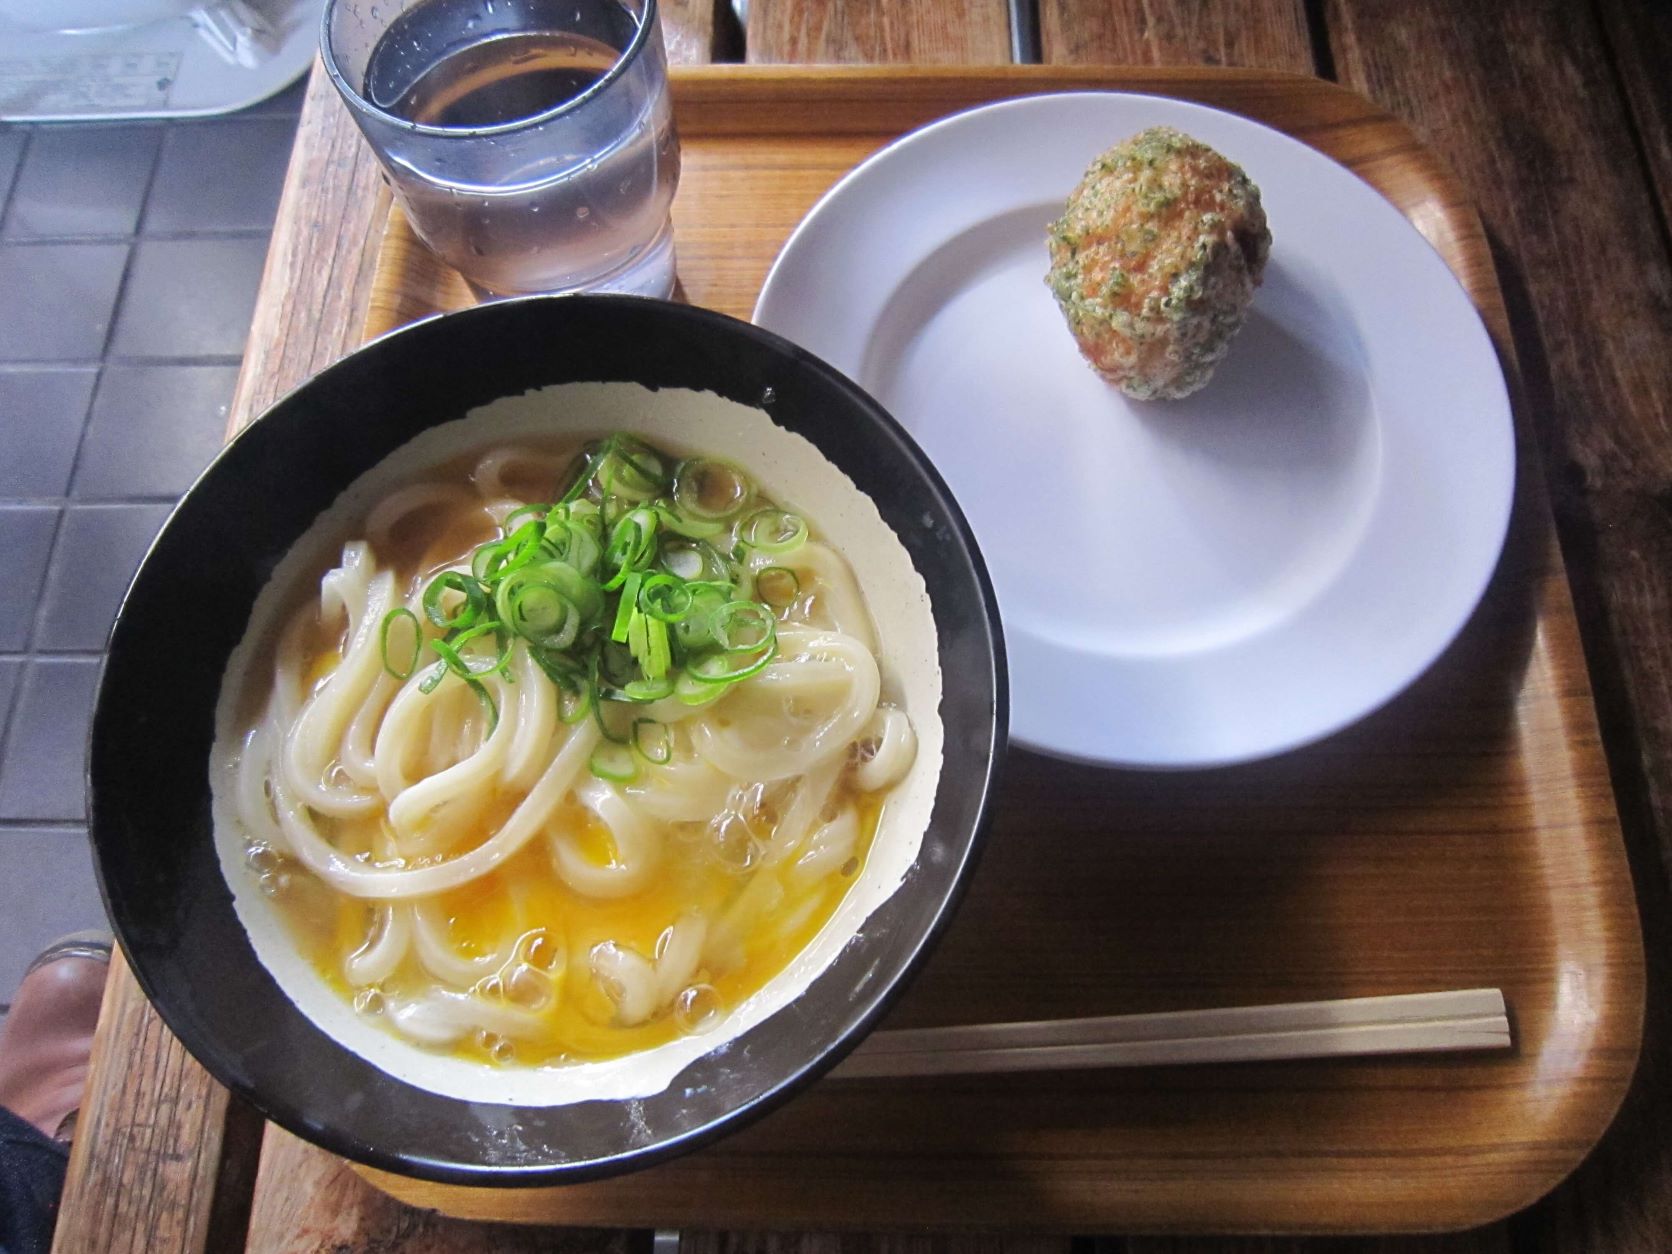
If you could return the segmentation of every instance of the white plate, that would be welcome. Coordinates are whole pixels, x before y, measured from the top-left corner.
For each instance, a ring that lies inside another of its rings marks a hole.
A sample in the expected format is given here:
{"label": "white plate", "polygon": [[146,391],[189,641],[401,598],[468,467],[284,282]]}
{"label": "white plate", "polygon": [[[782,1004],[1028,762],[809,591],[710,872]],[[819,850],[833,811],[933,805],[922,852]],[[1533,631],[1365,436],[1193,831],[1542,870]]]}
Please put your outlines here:
{"label": "white plate", "polygon": [[[1075,759],[1160,769],[1219,765],[1266,756],[1321,738],[1373,710],[1409,684],[1450,642],[1478,602],[1502,548],[1513,490],[1514,438],[1504,382],[1490,341],[1471,303],[1441,259],[1398,211],[1359,178],[1296,140],[1235,115],[1160,97],[1083,93],[1015,99],[949,118],[903,138],[859,166],[827,194],[792,235],[770,272],[753,317],[846,372],[890,410],[930,454],[969,517],[996,584],[1010,660],[1013,737],[1026,746]],[[1241,164],[1261,189],[1275,239],[1269,264],[1245,326],[1209,387],[1183,402],[1130,402],[1083,363],[1046,286],[1045,228],[1095,155],[1156,123],[1183,128]]]}

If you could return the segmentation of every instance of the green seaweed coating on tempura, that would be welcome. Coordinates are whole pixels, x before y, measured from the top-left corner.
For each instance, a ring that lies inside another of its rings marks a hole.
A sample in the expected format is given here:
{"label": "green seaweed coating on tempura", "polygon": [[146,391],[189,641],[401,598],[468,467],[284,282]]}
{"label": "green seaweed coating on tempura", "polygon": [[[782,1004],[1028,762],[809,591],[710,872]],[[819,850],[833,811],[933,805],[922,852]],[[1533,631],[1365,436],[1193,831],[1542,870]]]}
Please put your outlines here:
{"label": "green seaweed coating on tempura", "polygon": [[1203,388],[1227,352],[1261,280],[1271,241],[1259,191],[1243,170],[1206,145],[1171,127],[1150,127],[1094,159],[1047,235],[1051,263],[1046,280],[1084,357],[1102,376],[1136,399],[1180,398]]}

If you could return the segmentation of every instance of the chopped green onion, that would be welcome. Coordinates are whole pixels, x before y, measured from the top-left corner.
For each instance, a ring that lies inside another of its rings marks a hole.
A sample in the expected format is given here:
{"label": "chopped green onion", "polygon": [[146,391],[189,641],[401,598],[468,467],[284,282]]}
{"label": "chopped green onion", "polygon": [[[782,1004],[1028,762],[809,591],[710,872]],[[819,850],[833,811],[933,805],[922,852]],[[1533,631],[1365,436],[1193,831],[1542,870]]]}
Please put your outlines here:
{"label": "chopped green onion", "polygon": [[695,540],[691,543],[675,543],[662,549],[662,570],[691,584],[722,584],[735,588],[742,574],[741,569],[706,540]]}
{"label": "chopped green onion", "polygon": [[682,546],[667,550],[663,556],[664,568],[679,579],[690,581],[700,578],[704,572],[704,558],[695,546]]}
{"label": "chopped green onion", "polygon": [[580,610],[551,583],[529,581],[519,585],[509,598],[508,626],[519,635],[547,649],[559,650],[569,647],[578,638],[581,622]]}
{"label": "chopped green onion", "polygon": [[590,761],[590,770],[595,776],[606,781],[619,783],[630,782],[637,774],[638,767],[629,745],[606,740],[598,744],[593,751]]}
{"label": "chopped green onion", "polygon": [[795,571],[785,566],[767,566],[755,574],[754,590],[762,602],[775,609],[783,609],[789,607],[800,593],[800,581]]}
{"label": "chopped green onion", "polygon": [[638,606],[648,615],[665,623],[676,623],[689,615],[695,599],[691,584],[668,574],[656,573],[645,578],[638,594]]}
{"label": "chopped green onion", "polygon": [[672,665],[672,652],[667,624],[658,619],[645,617],[645,628],[647,654],[640,661],[647,677],[655,681],[666,676]]}
{"label": "chopped green onion", "polygon": [[490,583],[535,560],[539,555],[544,533],[543,524],[538,521],[530,521],[522,525],[499,541],[485,545],[477,550],[472,561],[472,574],[480,583]]}
{"label": "chopped green onion", "polygon": [[686,668],[685,673],[702,683],[713,684],[730,684],[756,674],[772,661],[777,653],[777,643],[775,638],[769,646],[764,648],[751,660],[740,660],[736,656],[723,653],[711,654],[693,661]]}
{"label": "chopped green onion", "polygon": [[488,735],[492,735],[497,728],[499,713],[497,705],[494,701],[492,695],[480,681],[474,678],[466,679],[468,685],[483,704],[489,717]]}
{"label": "chopped green onion", "polygon": [[647,679],[657,681],[665,676],[671,664],[671,651],[666,624],[634,608],[629,618],[627,637],[629,651]]}
{"label": "chopped green onion", "polygon": [[543,520],[553,507],[543,503],[530,503],[519,507],[508,514],[501,524],[502,531],[509,533],[513,528],[512,524],[518,520],[526,517],[532,520]]}
{"label": "chopped green onion", "polygon": [[753,513],[739,528],[739,538],[742,543],[761,552],[775,555],[791,552],[805,542],[808,536],[807,524],[801,517],[783,510],[768,508]]}
{"label": "chopped green onion", "polygon": [[420,692],[426,695],[432,693],[449,673],[449,669],[445,661],[441,661],[434,664],[429,672],[420,683],[419,688]]}
{"label": "chopped green onion", "polygon": [[604,593],[595,580],[568,563],[561,561],[549,561],[536,566],[525,567],[517,576],[527,579],[536,579],[551,583],[569,600],[581,611],[584,625],[590,626],[600,617],[604,609]]}
{"label": "chopped green onion", "polygon": [[674,472],[672,493],[675,503],[688,515],[705,520],[726,520],[738,514],[748,503],[751,493],[750,481],[734,466],[715,459],[696,457],[681,462]]}
{"label": "chopped green onion", "polygon": [[504,542],[507,548],[506,562],[498,573],[504,575],[537,558],[539,553],[539,547],[544,537],[544,527],[541,521],[528,521],[508,533]]}
{"label": "chopped green onion", "polygon": [[[472,679],[478,676],[505,671],[510,659],[509,646],[503,635],[503,625],[495,622],[474,628],[449,640],[443,639],[430,641],[430,647],[441,657],[447,668],[463,678]],[[495,632],[499,639],[500,649],[493,659],[476,659],[475,665],[463,652],[463,646],[491,631]]]}
{"label": "chopped green onion", "polygon": [[589,705],[594,721],[605,740],[617,743],[625,743],[627,738],[610,725],[610,721],[605,708],[605,699],[597,676],[594,674],[589,690]]}
{"label": "chopped green onion", "polygon": [[449,638],[456,647],[461,649],[472,642],[492,632],[500,648],[494,659],[481,673],[492,671],[504,671],[508,660],[508,640],[505,625],[496,619],[475,626],[465,631],[453,634]]}
{"label": "chopped green onion", "polygon": [[612,690],[608,696],[627,702],[642,704],[661,700],[674,694],[675,682],[671,676],[664,675],[658,679],[641,678],[629,681],[619,689]]}
{"label": "chopped green onion", "polygon": [[607,640],[597,654],[597,670],[602,683],[618,688],[639,675],[637,666],[627,646]]}
{"label": "chopped green onion", "polygon": [[632,747],[647,761],[655,765],[664,765],[671,761],[673,748],[672,732],[665,724],[653,719],[642,718],[634,721],[632,728]]}
{"label": "chopped green onion", "polygon": [[664,570],[686,581],[736,583],[734,565],[709,543],[700,540],[685,544],[668,545],[662,552],[661,565]]}
{"label": "chopped green onion", "polygon": [[655,556],[658,517],[655,511],[648,509],[632,509],[615,524],[609,544],[604,551],[604,563],[616,572],[604,586],[606,591],[619,587],[630,573],[642,571]]}
{"label": "chopped green onion", "polygon": [[[427,587],[421,599],[426,618],[440,630],[460,630],[468,628],[476,622],[487,608],[488,598],[479,582],[458,572],[448,571],[436,577]],[[442,608],[442,597],[450,592],[456,593],[463,597],[463,603],[455,613],[450,615]]]}
{"label": "chopped green onion", "polygon": [[661,528],[692,539],[712,539],[726,530],[728,524],[722,520],[707,520],[691,518],[668,506],[659,504],[655,508]]}
{"label": "chopped green onion", "polygon": [[560,692],[558,713],[560,721],[567,726],[573,726],[585,719],[591,708],[591,697],[590,690],[584,688],[575,692],[565,691]]}
{"label": "chopped green onion", "polygon": [[478,547],[472,558],[472,574],[476,580],[486,582],[492,580],[503,561],[503,542],[495,542]]}
{"label": "chopped green onion", "polygon": [[682,649],[689,653],[711,647],[717,643],[713,633],[714,616],[732,599],[732,590],[729,585],[711,582],[693,582],[687,584],[693,595],[692,611],[675,625],[675,635]]}
{"label": "chopped green onion", "polygon": [[585,668],[565,652],[549,650],[534,645],[529,648],[531,656],[553,682],[563,692],[585,691],[587,684],[588,674]]}
{"label": "chopped green onion", "polygon": [[733,600],[721,607],[714,615],[711,631],[720,648],[729,653],[753,652],[763,648],[775,638],[776,621],[770,610],[755,601]]}
{"label": "chopped green onion", "polygon": [[600,469],[598,479],[605,492],[636,500],[647,500],[661,492],[666,484],[660,458],[648,448],[631,438],[617,434],[609,441],[613,446]]}
{"label": "chopped green onion", "polygon": [[598,468],[610,449],[607,441],[597,449],[579,456],[572,465],[574,478],[569,487],[560,497],[559,505],[567,505],[581,497],[591,486]]}
{"label": "chopped green onion", "polygon": [[[751,552],[786,553],[808,538],[805,520],[760,498],[750,477],[730,463],[700,456],[674,462],[636,438],[618,432],[588,448],[559,482],[566,485],[558,502],[518,504],[505,516],[498,537],[474,550],[469,571],[444,571],[423,588],[420,612],[403,609],[386,614],[380,629],[381,659],[390,673],[404,680],[418,674],[421,691],[430,693],[452,673],[473,689],[497,727],[498,707],[484,679],[496,673],[511,681],[513,649],[524,648],[558,690],[559,716],[571,726],[591,714],[605,739],[592,765],[601,778],[629,778],[636,758],[660,763],[671,757],[674,733],[658,720],[632,717],[646,705],[672,697],[691,706],[706,704],[766,666],[777,653],[775,611],[793,604],[802,587],[793,569],[772,565],[751,575],[744,563]],[[396,633],[399,619],[411,619],[411,664],[401,673],[405,640]],[[427,649],[439,659],[420,674],[420,658]]]}
{"label": "chopped green onion", "polygon": [[541,548],[551,558],[565,562],[580,573],[590,575],[595,572],[603,551],[591,524],[571,517],[547,521]]}
{"label": "chopped green onion", "polygon": [[463,677],[470,677],[472,673],[471,669],[453,645],[445,640],[432,640],[429,645],[441,658],[447,669]]}
{"label": "chopped green onion", "polygon": [[616,643],[626,643],[631,619],[638,612],[636,606],[643,575],[635,573],[628,576],[624,582],[615,620],[611,632],[611,639]]}
{"label": "chopped green onion", "polygon": [[[380,628],[380,652],[384,669],[394,678],[401,681],[409,679],[416,669],[422,646],[422,632],[417,616],[409,609],[401,607],[390,611],[385,615]],[[410,659],[403,670],[397,669],[391,662],[389,641],[392,628],[397,621],[410,621],[413,637]]]}
{"label": "chopped green onion", "polygon": [[687,669],[681,673],[674,687],[673,696],[687,706],[700,706],[716,700],[729,690],[729,684],[704,682],[695,678]]}
{"label": "chopped green onion", "polygon": [[[636,606],[630,611],[627,632],[627,646],[632,657],[643,667],[648,653],[648,647],[645,624],[650,620]],[[626,603],[625,596],[622,603]]]}

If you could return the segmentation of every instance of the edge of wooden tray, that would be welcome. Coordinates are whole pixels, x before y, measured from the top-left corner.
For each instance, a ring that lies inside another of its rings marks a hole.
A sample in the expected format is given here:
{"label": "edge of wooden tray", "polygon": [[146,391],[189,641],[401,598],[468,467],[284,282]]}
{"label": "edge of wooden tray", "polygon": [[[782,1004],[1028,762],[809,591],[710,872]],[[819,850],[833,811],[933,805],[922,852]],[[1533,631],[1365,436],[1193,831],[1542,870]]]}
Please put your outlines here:
{"label": "edge of wooden tray", "polygon": [[[681,131],[689,135],[897,134],[981,102],[1051,90],[1124,90],[1176,96],[1245,114],[1293,135],[1298,129],[1330,139],[1327,155],[1351,168],[1406,214],[1448,262],[1484,319],[1499,352],[1515,403],[1518,451],[1515,556],[1508,551],[1499,572],[1533,563],[1525,580],[1538,588],[1538,621],[1562,628],[1555,646],[1563,669],[1563,735],[1601,763],[1602,787],[1608,787],[1589,679],[1577,646],[1577,622],[1553,524],[1534,433],[1527,419],[1507,316],[1482,221],[1443,161],[1404,123],[1351,90],[1309,76],[1239,69],[1014,66],[970,68],[700,66],[676,68],[671,75]],[[1519,1187],[1459,1202],[1451,1209],[1375,1226],[1377,1231],[1434,1231],[1466,1228],[1501,1218],[1544,1196],[1583,1160],[1612,1121],[1629,1087],[1641,1046],[1644,999],[1643,944],[1611,790],[1592,800],[1582,839],[1593,858],[1598,884],[1632,901],[1628,919],[1607,939],[1615,981],[1604,1014],[1611,1014],[1616,1065],[1591,1085],[1591,1101],[1554,1136],[1522,1145]],[[675,1215],[650,1213],[632,1182],[663,1167],[591,1184],[514,1190],[432,1184],[356,1166],[362,1176],[402,1201],[471,1219],[601,1223],[694,1222],[695,1201]],[[454,304],[470,299],[457,276],[425,252],[394,209],[379,254],[365,328],[368,339],[431,312],[425,299],[449,291]],[[1350,1202],[1334,1207],[1321,1197],[1316,1215],[1287,1229],[1323,1232],[1355,1231]],[[1170,1219],[1141,1207],[1127,1207],[1145,1230],[1201,1231],[1176,1207]],[[785,1216],[744,1209],[736,1215],[705,1216],[702,1222],[780,1223]],[[1215,1230],[1260,1231],[1274,1227],[1251,1216]],[[902,1213],[889,1222],[912,1227],[912,1215]]]}

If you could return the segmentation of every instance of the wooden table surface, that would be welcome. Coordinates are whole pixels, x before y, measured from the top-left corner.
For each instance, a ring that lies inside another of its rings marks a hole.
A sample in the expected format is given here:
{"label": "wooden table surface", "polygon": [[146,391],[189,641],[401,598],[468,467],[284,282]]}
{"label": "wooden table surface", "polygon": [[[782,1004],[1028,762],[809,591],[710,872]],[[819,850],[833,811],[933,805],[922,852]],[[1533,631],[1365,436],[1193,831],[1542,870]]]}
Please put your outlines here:
{"label": "wooden table surface", "polygon": [[[1069,1254],[1070,1248],[1217,1254],[1312,1250],[1644,1253],[1672,1249],[1672,946],[1672,300],[1672,6],[1646,0],[1046,0],[751,0],[742,29],[713,0],[663,0],[669,52],[676,61],[991,63],[1011,61],[1013,45],[1054,64],[1237,65],[1317,74],[1363,93],[1414,127],[1448,162],[1475,198],[1490,234],[1512,320],[1528,416],[1535,431],[1575,596],[1642,916],[1649,986],[1643,1055],[1636,1082],[1612,1130],[1570,1180],[1523,1213],[1483,1229],[1447,1237],[1317,1241],[1278,1238],[950,1237],[683,1232],[684,1254],[911,1250]],[[60,1251],[376,1251],[621,1250],[647,1245],[645,1233],[512,1228],[464,1223],[405,1208],[318,1155],[308,1174],[270,1170],[304,1149],[233,1103],[182,1054],[126,977],[113,982],[96,1046],[96,1074],[73,1154],[56,1247]],[[387,201],[372,160],[326,83],[312,83],[233,411],[234,425],[356,344]]]}

